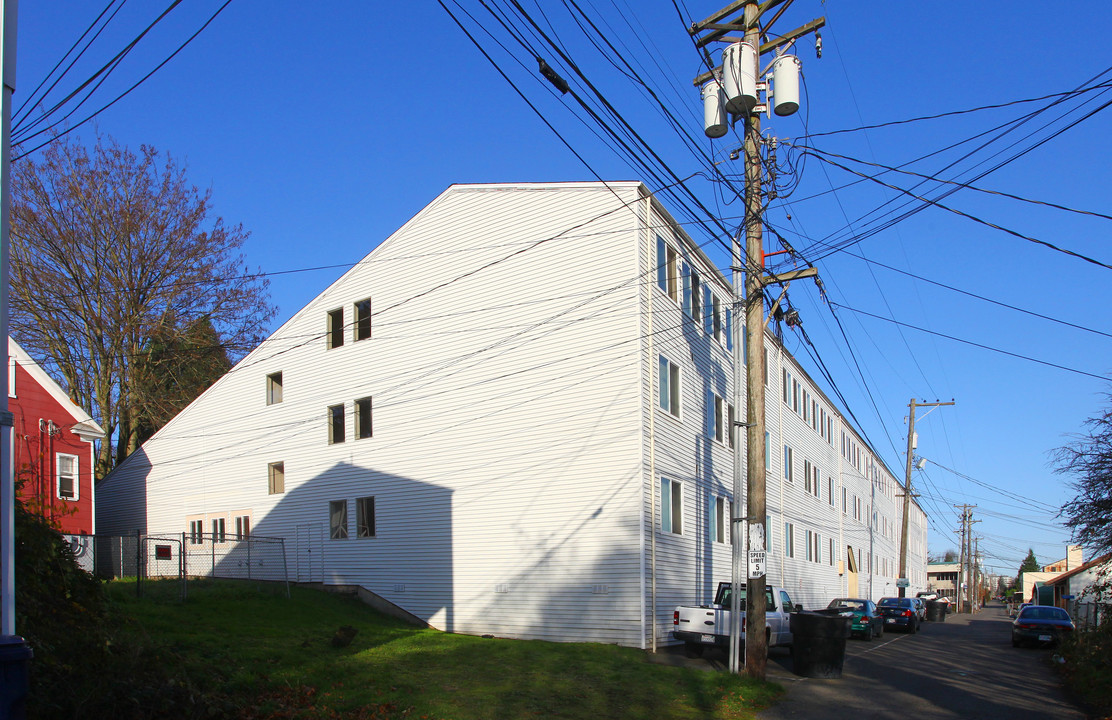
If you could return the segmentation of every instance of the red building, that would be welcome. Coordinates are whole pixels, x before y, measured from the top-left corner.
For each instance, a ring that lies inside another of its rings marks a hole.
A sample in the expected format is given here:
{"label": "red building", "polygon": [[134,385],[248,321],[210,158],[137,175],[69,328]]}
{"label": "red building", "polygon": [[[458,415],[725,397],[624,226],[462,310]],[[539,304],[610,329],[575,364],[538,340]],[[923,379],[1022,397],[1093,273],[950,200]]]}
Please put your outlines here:
{"label": "red building", "polygon": [[14,478],[20,484],[19,497],[30,509],[47,517],[63,534],[94,534],[94,440],[104,439],[104,432],[89,414],[72,402],[62,389],[14,340],[9,338],[9,370],[8,377],[9,409],[14,416],[13,439]]}

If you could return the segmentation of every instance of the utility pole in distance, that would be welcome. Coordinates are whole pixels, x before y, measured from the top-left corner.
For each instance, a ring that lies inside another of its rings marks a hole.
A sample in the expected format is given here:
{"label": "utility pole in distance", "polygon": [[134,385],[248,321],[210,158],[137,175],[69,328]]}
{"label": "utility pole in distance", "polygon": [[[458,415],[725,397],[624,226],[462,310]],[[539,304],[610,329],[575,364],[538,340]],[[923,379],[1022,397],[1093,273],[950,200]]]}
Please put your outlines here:
{"label": "utility pole in distance", "polygon": [[905,481],[900,550],[899,575],[897,582],[899,598],[905,597],[908,582],[907,571],[907,563],[910,505],[912,498],[912,482],[913,454],[916,447],[915,420],[916,407],[936,407],[954,405],[953,401],[948,402],[920,403],[913,398],[909,402],[910,407]]}
{"label": "utility pole in distance", "polygon": [[[736,424],[747,428],[745,533],[738,531],[743,519],[736,514],[742,495],[742,467],[739,447],[733,452],[735,517],[731,518],[733,553],[729,672],[739,673],[741,644],[740,601],[743,579],[747,575],[746,591],[745,672],[752,677],[765,679],[768,647],[765,632],[766,602],[766,517],[764,355],[764,287],[771,283],[785,284],[794,279],[818,275],[813,267],[778,276],[764,275],[762,212],[763,166],[760,157],[762,139],[759,113],[769,108],[759,104],[759,90],[768,88],[761,80],[761,57],[767,53],[779,51],[773,63],[777,87],[775,114],[790,115],[798,108],[798,59],[779,50],[826,24],[823,18],[762,43],[762,37],[791,4],[793,0],[736,0],[688,30],[706,57],[709,70],[693,80],[703,90],[705,134],[712,138],[725,136],[732,121],[744,120],[745,194],[745,220],[732,242],[733,299],[734,375],[734,407],[746,406],[746,422]],[[731,43],[723,53],[722,65],[716,68],[704,46],[717,41]],[[741,397],[740,351],[747,353],[746,398]],[[762,14],[780,5],[780,9],[761,27]],[[740,308],[744,306],[746,337],[742,336]],[[744,37],[728,37],[730,31],[741,31]],[[740,248],[742,231],[745,237],[745,255]],[[748,555],[742,556],[743,537]],[[723,23],[741,9],[742,13]],[[766,102],[773,102],[766,91]]]}

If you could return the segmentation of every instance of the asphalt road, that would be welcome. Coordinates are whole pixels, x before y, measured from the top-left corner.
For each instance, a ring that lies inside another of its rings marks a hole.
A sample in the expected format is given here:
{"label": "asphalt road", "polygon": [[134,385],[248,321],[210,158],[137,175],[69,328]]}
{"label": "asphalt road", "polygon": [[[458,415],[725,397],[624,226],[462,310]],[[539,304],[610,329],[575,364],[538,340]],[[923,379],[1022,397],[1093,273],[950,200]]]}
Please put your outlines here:
{"label": "asphalt road", "polygon": [[[950,614],[945,622],[924,623],[918,635],[890,632],[870,642],[850,638],[841,679],[813,679],[794,676],[789,650],[776,648],[770,653],[767,677],[788,689],[784,700],[759,715],[762,720],[805,718],[809,720],[854,720],[892,718],[903,720],[981,719],[986,720],[1084,720],[1085,714],[1065,697],[1051,664],[1052,650],[1011,647],[1009,618],[1002,606],[990,606],[974,616]],[[670,650],[660,659],[665,662],[721,670],[727,659],[723,653],[713,651],[701,660],[684,659],[680,649]]]}

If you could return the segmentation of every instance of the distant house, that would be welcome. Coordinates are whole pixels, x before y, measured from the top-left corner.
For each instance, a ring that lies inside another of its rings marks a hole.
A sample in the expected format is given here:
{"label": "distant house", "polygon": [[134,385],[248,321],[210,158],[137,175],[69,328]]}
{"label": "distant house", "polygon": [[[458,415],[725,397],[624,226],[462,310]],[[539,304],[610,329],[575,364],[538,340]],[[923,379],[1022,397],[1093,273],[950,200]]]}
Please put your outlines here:
{"label": "distant house", "polygon": [[1093,593],[1094,586],[1099,584],[1108,585],[1112,580],[1112,552],[1078,566],[1045,583],[1053,589],[1053,604],[1068,610],[1075,619],[1094,624],[1099,623],[1112,608],[1112,596],[1106,592],[1101,595]]}
{"label": "distant house", "polygon": [[927,567],[928,588],[956,602],[957,598],[958,577],[960,570],[960,563],[946,562],[930,562]]}
{"label": "distant house", "polygon": [[1066,550],[1066,557],[1043,567],[1042,571],[1029,571],[1021,574],[1017,588],[1021,597],[1027,602],[1033,602],[1043,604],[1050,604],[1053,594],[1050,584],[1064,573],[1075,570],[1083,564],[1083,557],[1082,548],[1077,545],[1067,545]]}
{"label": "distant house", "polygon": [[1069,545],[1066,547],[1067,557],[1043,566],[1042,571],[1048,573],[1062,573],[1074,570],[1083,564],[1083,551],[1080,545]]}
{"label": "distant house", "polygon": [[64,534],[76,536],[95,534],[94,463],[95,459],[94,441],[104,439],[104,432],[88,413],[71,401],[65,392],[23,349],[14,339],[9,338],[9,370],[8,377],[9,409],[13,415],[13,457],[15,477],[20,484],[19,497],[29,508],[45,517]]}
{"label": "distant house", "polygon": [[[213,539],[224,548],[245,535],[285,537],[290,575],[299,582],[356,586],[442,630],[525,638],[608,642],[641,647],[669,641],[674,606],[712,601],[717,583],[730,578],[732,520],[743,506],[733,493],[733,453],[746,439],[731,430],[745,415],[733,404],[733,363],[746,361],[727,333],[733,314],[730,285],[695,242],[640,182],[453,185],[301,310],[121,464],[99,484],[98,527],[107,534],[169,533],[191,544]],[[767,577],[807,607],[824,607],[833,597],[896,594],[902,510],[899,482],[771,332],[766,335]],[[913,503],[909,533],[909,592],[926,587],[926,515]]]}

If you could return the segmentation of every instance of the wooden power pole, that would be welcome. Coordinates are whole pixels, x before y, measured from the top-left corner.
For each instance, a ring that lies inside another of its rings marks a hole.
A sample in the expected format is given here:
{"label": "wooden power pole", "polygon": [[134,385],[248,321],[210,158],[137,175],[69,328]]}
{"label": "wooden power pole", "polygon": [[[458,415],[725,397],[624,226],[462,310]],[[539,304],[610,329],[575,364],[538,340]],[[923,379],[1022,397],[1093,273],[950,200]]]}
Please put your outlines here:
{"label": "wooden power pole", "polygon": [[[744,670],[751,677],[765,679],[768,647],[765,633],[766,601],[766,506],[764,312],[764,286],[773,283],[785,285],[794,279],[818,276],[813,267],[778,275],[765,275],[764,264],[762,212],[763,202],[763,172],[760,112],[768,109],[757,102],[751,107],[728,107],[733,122],[744,121],[745,195],[745,215],[742,227],[733,239],[734,328],[734,389],[735,407],[746,406],[746,422],[736,424],[747,428],[744,519],[747,531],[740,532],[741,517],[736,514],[743,496],[740,447],[734,453],[734,497],[735,517],[731,518],[734,553],[729,672],[740,672],[740,599],[742,582],[746,582]],[[714,82],[713,99],[723,78],[723,67],[716,67],[705,47],[712,42],[727,42],[740,56],[755,83],[753,98],[765,86],[761,84],[761,56],[778,51],[826,24],[822,17],[787,33],[768,39],[767,32],[793,0],[736,0],[690,28],[689,32],[707,60],[708,71],[693,79],[696,86]],[[741,397],[740,353],[743,347],[749,359],[746,368],[746,397]],[[726,133],[721,125],[714,134],[707,128],[707,136],[718,137]],[[782,6],[766,22],[762,15],[777,6]],[[744,308],[745,338],[742,332],[739,308]],[[744,255],[741,249],[741,235],[745,240]],[[730,36],[730,32],[741,32],[742,37]]]}
{"label": "wooden power pole", "polygon": [[917,407],[936,407],[956,404],[952,401],[928,403],[918,402],[913,397],[909,404],[909,427],[907,439],[907,453],[901,537],[899,568],[899,576],[897,580],[898,597],[905,597],[906,588],[908,584],[907,569],[907,560],[909,533],[910,505],[913,497],[912,490],[913,455],[916,448],[915,415]]}

